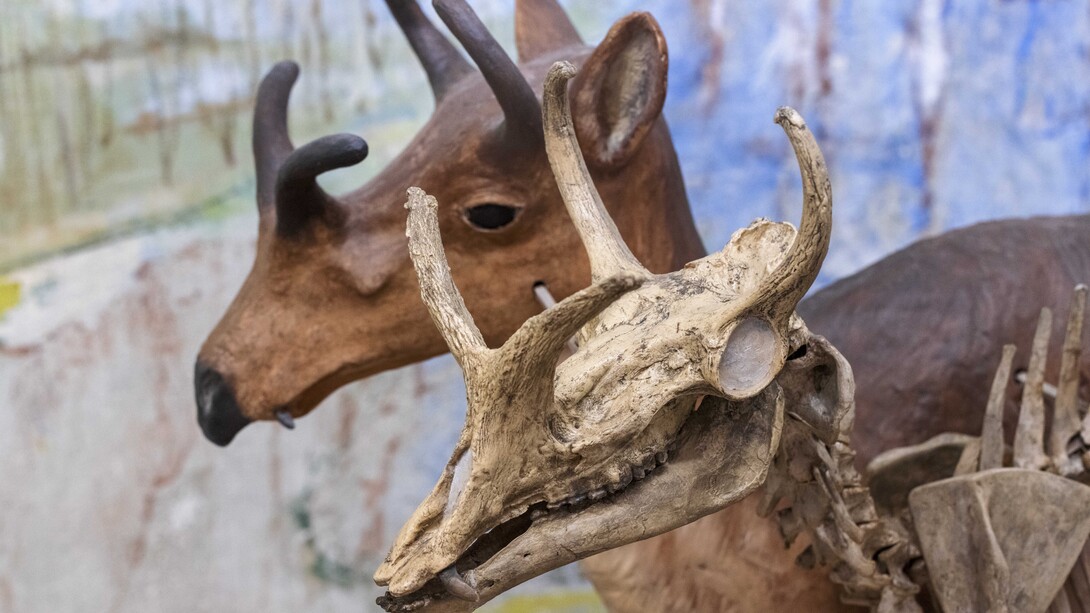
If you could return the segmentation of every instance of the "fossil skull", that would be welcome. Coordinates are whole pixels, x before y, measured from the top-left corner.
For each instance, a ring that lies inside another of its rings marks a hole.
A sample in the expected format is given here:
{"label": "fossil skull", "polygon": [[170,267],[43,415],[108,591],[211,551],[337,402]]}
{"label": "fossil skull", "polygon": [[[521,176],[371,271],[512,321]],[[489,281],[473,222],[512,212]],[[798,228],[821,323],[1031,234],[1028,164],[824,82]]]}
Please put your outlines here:
{"label": "fossil skull", "polygon": [[[737,501],[761,485],[778,445],[786,401],[799,405],[797,413],[824,420],[821,407],[836,406],[837,385],[811,355],[811,372],[792,371],[781,387],[777,379],[790,358],[803,356],[813,337],[793,310],[816,276],[827,250],[831,228],[831,192],[822,155],[800,115],[785,107],[775,114],[796,153],[803,179],[804,211],[800,227],[760,220],[735,233],[724,250],[692,262],[677,272],[653,276],[637,261],[619,235],[590,180],[573,129],[565,86],[575,70],[563,61],[553,66],[546,81],[543,110],[546,146],[558,187],[590,258],[593,284],[526,322],[503,346],[488,349],[450,276],[437,226],[435,200],[414,187],[409,190],[407,235],[424,302],[463,371],[467,389],[467,420],[452,456],[435,488],[408,520],[374,579],[390,592],[379,601],[388,610],[466,611],[523,581],[574,560],[676,528]],[[557,365],[557,360],[572,335],[578,338],[578,351]]]}

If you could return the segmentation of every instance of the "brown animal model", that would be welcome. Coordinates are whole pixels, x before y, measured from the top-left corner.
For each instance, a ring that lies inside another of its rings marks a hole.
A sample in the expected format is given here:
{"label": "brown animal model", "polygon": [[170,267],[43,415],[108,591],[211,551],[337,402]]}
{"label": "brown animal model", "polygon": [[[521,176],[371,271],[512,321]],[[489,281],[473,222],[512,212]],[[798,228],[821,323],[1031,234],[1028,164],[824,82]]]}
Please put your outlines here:
{"label": "brown animal model", "polygon": [[260,222],[255,264],[238,295],[199,353],[195,376],[199,423],[209,440],[224,446],[250,421],[278,419],[288,427],[338,387],[350,381],[446,352],[444,342],[428,321],[404,241],[404,189],[416,184],[444,202],[439,222],[448,245],[450,265],[470,307],[482,316],[482,334],[494,346],[540,309],[531,288],[540,281],[562,297],[587,284],[588,265],[548,167],[543,144],[540,103],[530,84],[540,84],[553,60],[562,57],[583,66],[570,94],[583,150],[608,207],[629,244],[652,272],[667,272],[704,253],[693,224],[670,135],[660,113],[666,92],[667,53],[662,33],[651,15],[637,12],[617,22],[597,48],[585,47],[555,1],[519,0],[516,14],[520,67],[515,65],[464,2],[437,0],[435,8],[481,69],[475,71],[428,21],[414,0],[387,0],[390,7],[427,71],[437,102],[433,116],[404,151],[364,187],[339,199],[325,194],[313,179],[324,171],[360,162],[367,153],[363,140],[351,135],[328,136],[293,151],[286,127],[288,97],[298,69],[292,64],[278,64],[261,83],[253,122]]}
{"label": "brown animal model", "polygon": [[[540,138],[516,156],[491,154],[510,102],[499,106],[483,82],[410,1],[387,0],[426,68],[438,101],[434,116],[402,155],[365,187],[336,201],[308,186],[305,198],[276,199],[277,168],[290,153],[284,119],[294,67],[279,65],[263,83],[255,116],[255,155],[259,161],[261,226],[254,269],[226,315],[200,351],[196,376],[199,421],[209,439],[224,445],[250,421],[303,415],[340,384],[446,351],[441,339],[428,323],[403,240],[403,189],[418,184],[443,201],[439,219],[454,276],[490,345],[496,346],[539,309],[528,287],[542,279],[560,299],[589,282],[589,268],[548,171]],[[1044,297],[1064,296],[1073,283],[1090,279],[1090,217],[986,223],[916,244],[802,302],[798,309],[812,329],[828,337],[853,364],[859,387],[855,440],[864,462],[883,449],[921,441],[944,430],[977,431],[990,375],[986,360],[1005,342],[1028,343],[1026,331]],[[593,54],[580,44],[570,23],[554,2],[518,0],[515,30],[524,76],[538,84],[552,59],[568,59],[583,67],[571,91],[577,134],[606,206],[635,255],[653,273],[665,272],[705,253],[693,226],[669,133],[659,115],[666,78],[666,45],[651,17],[637,14],[618,22]],[[606,602],[618,610],[839,610],[835,589],[822,573],[798,570],[769,522],[756,518],[754,497],[667,534],[587,559],[583,566]],[[480,65],[486,81],[506,97],[496,66],[511,64],[479,28],[471,34],[451,16],[451,2],[444,18]],[[318,170],[362,159],[361,147],[341,138]],[[309,211],[283,226],[277,217],[281,210]],[[635,76],[625,67],[642,66],[652,69]],[[496,269],[505,271],[503,285],[493,283]]]}

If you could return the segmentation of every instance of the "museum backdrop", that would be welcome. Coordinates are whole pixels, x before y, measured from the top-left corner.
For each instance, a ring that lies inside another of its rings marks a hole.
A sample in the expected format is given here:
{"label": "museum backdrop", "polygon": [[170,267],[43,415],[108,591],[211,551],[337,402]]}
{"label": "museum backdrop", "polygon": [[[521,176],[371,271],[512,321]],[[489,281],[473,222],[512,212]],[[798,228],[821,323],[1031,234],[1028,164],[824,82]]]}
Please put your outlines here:
{"label": "museum backdrop", "polygon": [[[426,118],[433,103],[422,72],[380,0],[2,0],[0,18],[0,612],[370,611],[377,592],[369,577],[403,521],[431,486],[451,449],[463,412],[462,380],[451,358],[441,358],[348,386],[289,432],[268,423],[249,428],[226,450],[205,442],[196,425],[191,376],[196,349],[232,298],[251,264],[256,227],[249,119],[257,80],[278,58],[295,58],[304,69],[291,104],[296,141],[334,131],[358,132],[372,145],[368,161],[322,181],[334,191],[359,185],[394,156]],[[1086,0],[760,0],[572,0],[565,3],[586,40],[597,42],[614,20],[637,8],[650,10],[663,24],[671,49],[667,111],[702,237],[712,250],[755,217],[799,219],[798,169],[772,117],[777,106],[790,103],[810,121],[830,164],[836,204],[834,241],[820,283],[841,277],[922,236],[992,218],[1090,210],[1090,1]],[[539,578],[489,607],[491,611],[598,611],[593,593],[573,566]],[[512,49],[512,0],[474,0],[472,4],[503,43]]]}

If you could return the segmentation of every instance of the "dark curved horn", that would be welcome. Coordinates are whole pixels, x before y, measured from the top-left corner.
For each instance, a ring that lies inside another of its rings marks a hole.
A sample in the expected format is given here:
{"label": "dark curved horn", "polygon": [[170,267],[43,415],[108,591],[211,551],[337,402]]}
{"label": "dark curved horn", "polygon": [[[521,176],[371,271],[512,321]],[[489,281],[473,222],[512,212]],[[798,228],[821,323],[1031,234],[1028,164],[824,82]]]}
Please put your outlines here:
{"label": "dark curved horn", "polygon": [[287,122],[287,108],[291,90],[299,74],[299,67],[295,62],[283,61],[276,64],[261,81],[256,97],[253,125],[252,147],[255,160],[257,184],[257,198],[259,210],[263,210],[274,203],[274,191],[278,169],[282,161],[293,149],[288,133]]}
{"label": "dark curved horn", "polygon": [[299,73],[299,66],[293,62],[286,61],[276,64],[259,85],[254,114],[253,148],[256,170],[258,207],[262,214],[274,206],[277,216],[277,232],[289,235],[303,227],[308,220],[337,205],[337,200],[323,191],[315,180],[318,175],[333,169],[354,165],[365,159],[368,149],[366,142],[356,135],[340,134],[320,138],[298,149],[293,148],[288,132],[287,117],[290,93]]}
{"label": "dark curved horn", "polygon": [[282,164],[277,175],[276,190],[277,229],[283,234],[289,234],[305,225],[310,218],[320,215],[325,208],[336,205],[336,200],[319,187],[316,181],[317,176],[331,170],[355,165],[367,157],[368,145],[361,137],[350,134],[336,134],[317,139],[293,151]]}
{"label": "dark curved horn", "polygon": [[520,62],[526,62],[548,53],[565,47],[584,44],[582,40],[566,13],[556,0],[516,0],[515,25],[515,38]]}
{"label": "dark curved horn", "polygon": [[439,30],[426,17],[416,0],[385,0],[388,7],[421,63],[426,73],[437,103],[441,100],[450,87],[467,75],[473,72],[473,68]]}
{"label": "dark curved horn", "polygon": [[477,65],[493,92],[505,115],[504,129],[507,135],[520,139],[542,139],[541,107],[532,89],[515,64],[464,0],[432,0],[438,14]]}

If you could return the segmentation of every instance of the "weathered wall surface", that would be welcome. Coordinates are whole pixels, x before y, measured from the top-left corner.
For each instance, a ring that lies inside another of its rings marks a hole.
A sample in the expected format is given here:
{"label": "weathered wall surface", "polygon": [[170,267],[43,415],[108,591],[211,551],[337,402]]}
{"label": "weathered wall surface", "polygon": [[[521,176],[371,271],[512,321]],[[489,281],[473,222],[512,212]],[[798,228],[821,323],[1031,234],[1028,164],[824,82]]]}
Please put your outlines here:
{"label": "weathered wall surface", "polygon": [[[192,357],[249,270],[255,229],[247,118],[255,80],[276,58],[295,56],[305,69],[293,99],[293,128],[299,139],[334,130],[357,131],[373,145],[370,160],[333,178],[332,186],[357,186],[405,145],[431,106],[421,74],[379,0],[320,2],[309,0],[184,0],[86,2],[14,0],[0,4],[0,271],[0,498],[0,611],[367,611],[376,592],[368,578],[402,522],[435,480],[462,420],[461,382],[452,360],[441,359],[374,378],[337,393],[290,433],[269,425],[249,428],[226,450],[205,443],[195,424],[191,384]],[[672,47],[668,114],[702,233],[711,248],[756,216],[798,219],[797,169],[770,116],[779,104],[796,105],[814,127],[830,162],[837,205],[837,227],[823,282],[852,271],[923,234],[992,217],[1086,211],[1090,203],[1090,64],[1087,52],[1090,2],[775,0],[757,2],[629,0],[608,3],[576,0],[567,3],[587,40],[598,40],[615,18],[642,7],[659,17]],[[574,569],[563,569],[531,584],[497,610],[594,610],[593,598]],[[511,40],[510,0],[473,1],[504,42]]]}
{"label": "weathered wall surface", "polygon": [[[463,393],[456,368],[448,361],[403,370],[351,387],[289,433],[265,426],[223,450],[207,443],[195,428],[190,364],[202,339],[247,271],[251,248],[248,223],[165,231],[112,244],[22,271],[15,276],[33,290],[25,306],[10,313],[3,325],[0,432],[5,468],[0,497],[0,611],[365,611],[375,595],[369,578],[398,527],[430,487],[461,419],[455,399]],[[66,312],[37,305],[79,304]]]}

